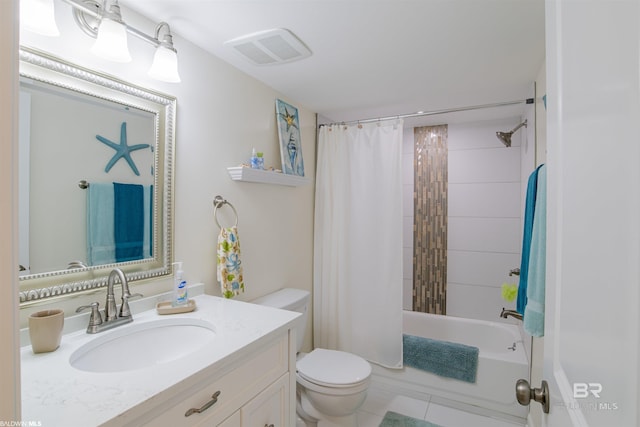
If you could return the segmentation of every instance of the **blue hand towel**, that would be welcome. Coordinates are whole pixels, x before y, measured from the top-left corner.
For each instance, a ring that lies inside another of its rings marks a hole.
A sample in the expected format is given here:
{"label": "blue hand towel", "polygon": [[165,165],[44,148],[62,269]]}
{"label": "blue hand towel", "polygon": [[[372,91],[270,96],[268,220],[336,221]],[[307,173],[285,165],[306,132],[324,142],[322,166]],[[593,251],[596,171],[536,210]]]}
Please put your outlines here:
{"label": "blue hand towel", "polygon": [[479,348],[461,344],[408,335],[403,335],[403,363],[408,366],[434,373],[438,375],[472,383],[476,382]]}
{"label": "blue hand towel", "polygon": [[112,183],[91,183],[88,188],[87,199],[87,259],[88,265],[97,265],[114,263],[116,258],[115,253],[114,222],[114,189]]}
{"label": "blue hand towel", "polygon": [[144,219],[143,254],[144,259],[153,257],[153,185],[143,187],[144,197],[143,211]]}
{"label": "blue hand towel", "polygon": [[121,262],[142,259],[143,255],[144,237],[144,194],[142,185],[113,183],[114,189],[114,232],[116,248],[115,252],[116,258],[116,262]]}
{"label": "blue hand towel", "polygon": [[544,335],[545,288],[546,260],[546,215],[547,197],[546,192],[547,188],[546,171],[546,165],[539,168],[538,179],[535,215],[534,219],[531,244],[531,250],[528,273],[527,301],[524,313],[524,328],[526,332],[533,336],[540,337]]}
{"label": "blue hand towel", "polygon": [[520,278],[518,288],[517,302],[516,309],[520,314],[524,314],[527,298],[528,273],[531,241],[536,202],[538,175],[540,167],[534,170],[529,177],[528,182],[526,198],[524,224],[522,249],[521,253]]}

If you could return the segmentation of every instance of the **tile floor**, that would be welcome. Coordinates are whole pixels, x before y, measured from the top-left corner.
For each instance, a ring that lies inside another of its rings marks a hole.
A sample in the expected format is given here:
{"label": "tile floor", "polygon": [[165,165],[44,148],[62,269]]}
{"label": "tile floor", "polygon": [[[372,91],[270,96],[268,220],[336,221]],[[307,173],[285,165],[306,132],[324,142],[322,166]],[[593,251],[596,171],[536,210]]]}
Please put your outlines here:
{"label": "tile floor", "polygon": [[387,411],[392,411],[415,418],[428,421],[443,427],[526,427],[526,422],[515,417],[507,418],[493,416],[490,412],[477,408],[469,407],[434,396],[424,395],[417,398],[402,395],[374,382],[371,386],[366,401],[357,413],[359,427],[378,427]]}

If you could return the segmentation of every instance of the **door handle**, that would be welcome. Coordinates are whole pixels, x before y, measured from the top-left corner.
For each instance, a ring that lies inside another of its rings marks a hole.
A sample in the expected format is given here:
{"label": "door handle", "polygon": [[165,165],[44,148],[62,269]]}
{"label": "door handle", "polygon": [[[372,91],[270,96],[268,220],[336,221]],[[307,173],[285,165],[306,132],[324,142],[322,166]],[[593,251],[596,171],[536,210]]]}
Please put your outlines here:
{"label": "door handle", "polygon": [[516,396],[519,403],[524,406],[529,405],[531,400],[533,400],[542,404],[544,413],[549,413],[550,405],[550,397],[548,383],[544,380],[543,380],[540,388],[531,388],[529,382],[524,379],[519,379],[516,383]]}

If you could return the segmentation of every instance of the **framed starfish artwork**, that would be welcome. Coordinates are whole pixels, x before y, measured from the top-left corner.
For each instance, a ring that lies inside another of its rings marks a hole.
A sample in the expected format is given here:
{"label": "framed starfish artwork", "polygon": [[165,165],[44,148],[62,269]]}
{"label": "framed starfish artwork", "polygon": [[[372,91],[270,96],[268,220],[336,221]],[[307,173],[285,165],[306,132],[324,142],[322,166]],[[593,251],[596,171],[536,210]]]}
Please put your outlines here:
{"label": "framed starfish artwork", "polygon": [[300,134],[298,112],[297,108],[279,99],[276,99],[276,117],[278,129],[282,167],[284,173],[293,175],[304,176],[304,167]]}

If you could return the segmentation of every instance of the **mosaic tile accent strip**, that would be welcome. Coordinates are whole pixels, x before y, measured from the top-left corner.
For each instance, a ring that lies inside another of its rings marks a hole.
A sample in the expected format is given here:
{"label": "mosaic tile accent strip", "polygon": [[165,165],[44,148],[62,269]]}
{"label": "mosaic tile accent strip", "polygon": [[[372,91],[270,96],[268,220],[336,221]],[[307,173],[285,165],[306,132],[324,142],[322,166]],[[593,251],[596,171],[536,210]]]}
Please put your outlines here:
{"label": "mosaic tile accent strip", "polygon": [[414,240],[413,263],[413,311],[446,315],[447,269],[448,167],[448,125],[414,127]]}

